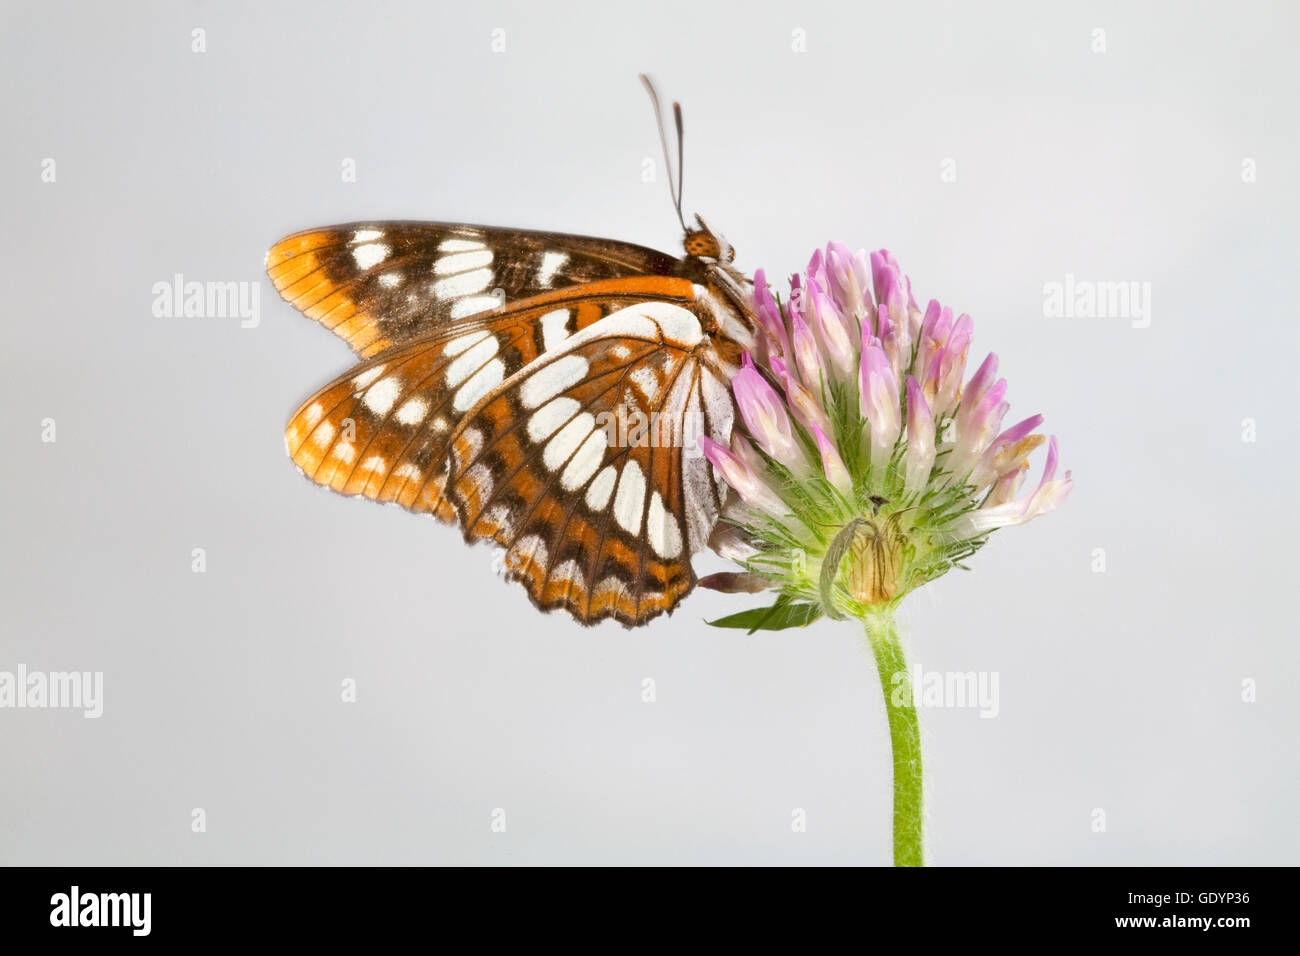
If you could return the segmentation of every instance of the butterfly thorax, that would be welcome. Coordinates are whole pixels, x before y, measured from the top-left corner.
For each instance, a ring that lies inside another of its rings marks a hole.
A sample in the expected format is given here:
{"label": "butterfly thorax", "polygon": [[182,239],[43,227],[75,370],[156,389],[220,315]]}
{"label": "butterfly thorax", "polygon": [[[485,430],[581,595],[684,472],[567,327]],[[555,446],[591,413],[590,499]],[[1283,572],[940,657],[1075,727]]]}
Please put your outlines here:
{"label": "butterfly thorax", "polygon": [[753,288],[752,280],[729,264],[699,257],[688,257],[683,264],[700,270],[698,279],[691,277],[705,292],[703,299],[709,307],[709,314],[702,318],[703,329],[727,358],[739,362],[740,352],[750,350],[755,346],[756,322],[751,303]]}

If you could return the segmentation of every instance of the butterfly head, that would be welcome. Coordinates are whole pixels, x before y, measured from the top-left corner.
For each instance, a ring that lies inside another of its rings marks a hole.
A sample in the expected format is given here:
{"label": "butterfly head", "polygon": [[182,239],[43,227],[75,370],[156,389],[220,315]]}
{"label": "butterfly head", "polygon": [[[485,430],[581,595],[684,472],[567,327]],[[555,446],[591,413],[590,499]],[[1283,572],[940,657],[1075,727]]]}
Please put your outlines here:
{"label": "butterfly head", "polygon": [[722,235],[713,231],[700,216],[696,214],[697,229],[687,229],[684,239],[684,247],[688,256],[700,259],[712,260],[719,263],[729,264],[735,260],[735,250]]}
{"label": "butterfly head", "polygon": [[735,258],[734,250],[724,237],[712,230],[699,215],[694,216],[697,228],[687,226],[682,210],[683,154],[683,132],[682,111],[679,103],[673,102],[673,113],[677,136],[677,161],[675,174],[658,95],[653,83],[644,73],[640,78],[650,97],[655,114],[668,175],[668,184],[676,213],[684,231],[684,247],[689,258],[702,261],[707,265],[717,265],[728,268]]}

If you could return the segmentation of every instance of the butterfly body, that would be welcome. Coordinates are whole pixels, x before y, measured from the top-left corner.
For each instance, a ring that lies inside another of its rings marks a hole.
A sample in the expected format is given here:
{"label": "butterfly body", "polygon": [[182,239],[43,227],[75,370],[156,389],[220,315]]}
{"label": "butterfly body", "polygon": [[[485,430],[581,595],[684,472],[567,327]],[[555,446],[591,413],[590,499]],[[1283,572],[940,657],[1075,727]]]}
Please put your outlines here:
{"label": "butterfly body", "polygon": [[613,240],[455,224],[412,222],[355,223],[298,233],[277,243],[267,256],[267,272],[284,299],[349,342],[362,362],[306,400],[286,429],[287,450],[305,475],[335,491],[398,504],[460,525],[468,541],[490,539],[505,549],[505,573],[525,586],[538,608],[565,610],[585,624],[612,617],[631,627],[672,609],[696,583],[689,556],[704,547],[724,505],[726,489],[694,443],[701,434],[726,443],[735,417],[728,384],[754,334],[749,280],[731,265],[732,249],[703,224],[687,233],[684,258]]}

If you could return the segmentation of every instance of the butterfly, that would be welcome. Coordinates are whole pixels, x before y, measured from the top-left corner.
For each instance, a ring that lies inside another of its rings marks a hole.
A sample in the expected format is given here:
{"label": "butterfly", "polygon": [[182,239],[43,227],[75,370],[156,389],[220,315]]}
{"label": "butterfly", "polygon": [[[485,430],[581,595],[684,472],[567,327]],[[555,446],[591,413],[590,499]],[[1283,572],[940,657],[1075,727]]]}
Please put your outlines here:
{"label": "butterfly", "polygon": [[275,243],[266,258],[267,273],[283,299],[348,342],[361,362],[307,398],[285,428],[288,454],[307,478],[343,494],[394,503],[460,526],[467,541],[491,540],[504,549],[504,575],[522,584],[538,609],[563,609],[585,625],[612,618],[631,628],[672,610],[697,583],[690,557],[707,545],[727,501],[727,489],[698,446],[700,434],[727,445],[735,415],[728,382],[755,338],[751,280],[733,266],[734,249],[698,216],[689,228],[681,212],[682,118],[675,102],[679,170],[674,180],[657,94],[644,76],[654,106],[675,206],[685,234],[683,257],[611,239],[463,224],[408,221],[357,222],[299,232]]}

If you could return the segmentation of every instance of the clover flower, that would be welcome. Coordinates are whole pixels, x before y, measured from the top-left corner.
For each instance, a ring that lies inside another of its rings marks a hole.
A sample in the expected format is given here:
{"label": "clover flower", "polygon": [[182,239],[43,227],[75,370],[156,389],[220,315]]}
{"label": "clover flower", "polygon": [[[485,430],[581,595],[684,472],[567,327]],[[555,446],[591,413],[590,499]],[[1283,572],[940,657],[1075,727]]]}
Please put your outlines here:
{"label": "clover flower", "polygon": [[[877,664],[891,733],[894,779],[894,859],[897,866],[924,864],[920,736],[903,646],[892,612],[906,594],[949,571],[981,548],[996,529],[1027,522],[1055,508],[1072,489],[1070,472],[1058,477],[1058,442],[1039,433],[1040,414],[1006,426],[1007,387],[992,353],[966,377],[973,321],[932,300],[921,310],[893,254],[883,250],[869,255],[833,243],[815,253],[803,275],[793,276],[787,302],[775,298],[761,269],[755,273],[753,306],[760,330],[755,350],[745,356],[731,386],[740,417],[729,448],[701,438],[703,452],[736,494],[712,540],[716,551],[740,564],[743,571],[708,575],[700,584],[728,592],[778,591],[774,605],[735,613],[711,624],[755,630],[803,626],[821,617],[861,619]],[[1047,444],[1043,474],[1033,489],[1022,493],[1032,453]]]}
{"label": "clover flower", "polygon": [[[761,269],[755,275],[754,307],[761,331],[755,354],[746,354],[732,385],[741,422],[729,449],[703,438],[703,451],[740,499],[726,516],[747,546],[738,555],[749,577],[713,576],[703,583],[725,590],[742,579],[747,591],[757,579],[780,591],[780,610],[769,622],[862,616],[872,610],[896,604],[904,595],[950,570],[983,546],[993,530],[1026,522],[1055,508],[1071,489],[1070,473],[1057,477],[1057,440],[1038,434],[1039,414],[1007,426],[1007,381],[997,377],[998,359],[992,354],[965,380],[973,321],[932,300],[922,312],[893,254],[883,250],[869,255],[832,243],[814,254],[804,275],[792,277],[789,300],[776,300]],[[1043,475],[1032,491],[1021,494],[1032,452],[1047,442]]]}

